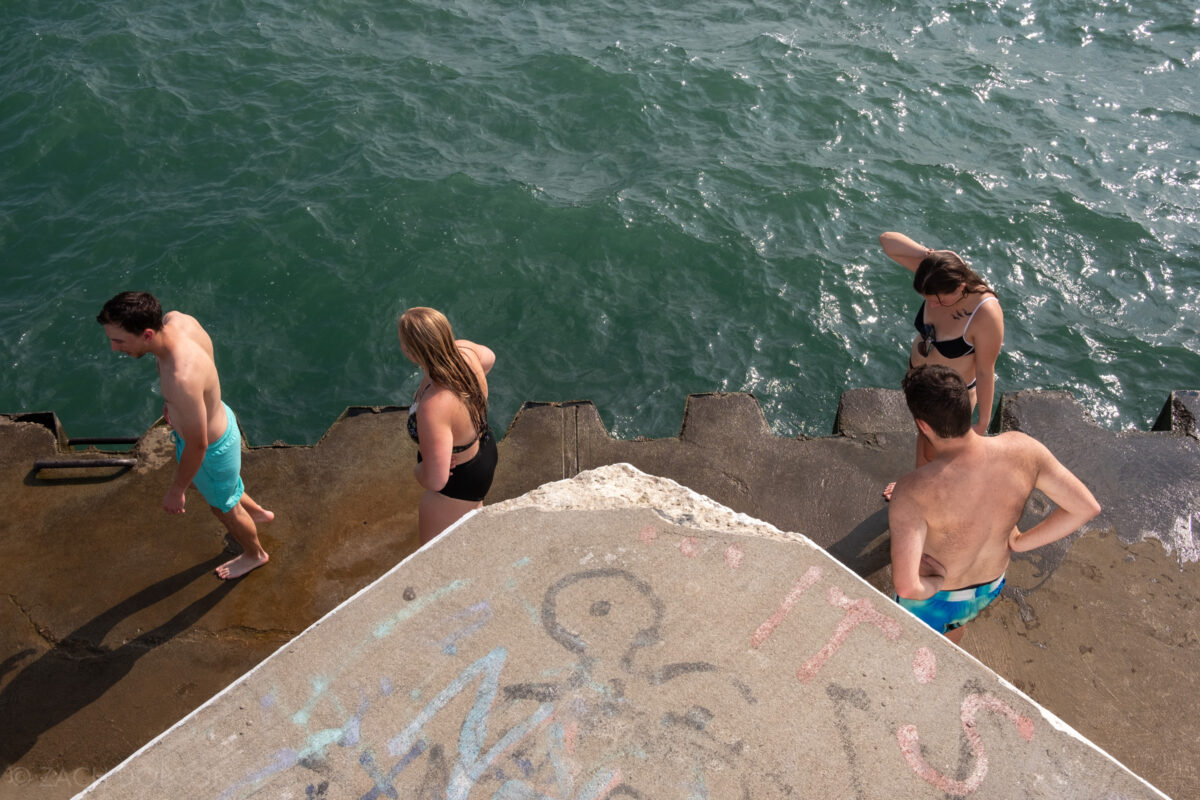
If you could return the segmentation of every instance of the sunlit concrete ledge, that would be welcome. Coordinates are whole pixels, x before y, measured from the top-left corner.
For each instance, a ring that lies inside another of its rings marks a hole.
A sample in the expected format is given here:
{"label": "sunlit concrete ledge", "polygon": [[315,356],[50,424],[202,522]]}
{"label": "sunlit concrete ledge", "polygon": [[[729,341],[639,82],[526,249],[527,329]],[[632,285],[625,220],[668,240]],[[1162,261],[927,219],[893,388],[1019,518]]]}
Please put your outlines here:
{"label": "sunlit concrete ledge", "polygon": [[1165,796],[960,649],[946,642],[804,536],[780,531],[674,483],[620,464],[585,472],[475,513],[363,589],[80,794],[84,798],[257,797],[715,798],[823,797],[1160,798]]}

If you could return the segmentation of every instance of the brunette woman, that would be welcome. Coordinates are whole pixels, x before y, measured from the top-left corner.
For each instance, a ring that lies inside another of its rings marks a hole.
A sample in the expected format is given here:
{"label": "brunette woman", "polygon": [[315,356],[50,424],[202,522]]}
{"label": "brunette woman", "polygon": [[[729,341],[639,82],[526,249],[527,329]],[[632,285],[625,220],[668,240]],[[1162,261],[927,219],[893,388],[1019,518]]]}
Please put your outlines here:
{"label": "brunette woman", "polygon": [[[1003,313],[993,290],[957,253],[947,250],[932,250],[899,233],[887,232],[880,235],[880,243],[886,255],[913,273],[913,289],[924,298],[915,320],[916,335],[909,353],[908,368],[926,364],[940,364],[955,370],[967,384],[973,408],[979,406],[979,420],[972,427],[983,436],[989,427],[995,395],[995,364],[1002,346],[1004,333]],[[922,466],[933,458],[929,441],[918,432],[916,466]],[[884,489],[884,497],[890,499],[894,483]]]}

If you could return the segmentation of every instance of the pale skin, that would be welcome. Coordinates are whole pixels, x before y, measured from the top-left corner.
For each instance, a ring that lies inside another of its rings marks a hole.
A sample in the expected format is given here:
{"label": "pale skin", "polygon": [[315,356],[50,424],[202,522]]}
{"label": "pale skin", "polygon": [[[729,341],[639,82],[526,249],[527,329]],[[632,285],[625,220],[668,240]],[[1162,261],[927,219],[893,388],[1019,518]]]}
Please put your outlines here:
{"label": "pale skin", "polygon": [[[1101,509],[1091,492],[1038,441],[1018,431],[985,438],[971,428],[963,437],[941,438],[926,422],[917,419],[917,426],[930,443],[933,459],[899,480],[889,510],[893,580],[897,596],[914,600],[926,599],[939,592],[992,582],[1007,570],[1012,553],[1032,550],[1068,536],[1099,514]],[[1023,533],[1016,526],[1032,490],[1039,489],[1057,506],[1046,518]],[[964,629],[960,627],[945,634],[951,641],[960,642]]]}
{"label": "pale skin", "polygon": [[[936,348],[931,348],[928,355],[921,355],[919,348],[922,337],[916,336],[910,349],[910,360],[913,366],[925,364],[940,364],[955,370],[967,384],[976,381],[976,386],[970,389],[971,408],[980,407],[979,420],[972,426],[976,433],[984,436],[990,423],[995,396],[995,365],[1002,347],[1004,335],[1003,313],[998,302],[980,304],[993,293],[964,292],[965,285],[961,284],[956,290],[944,295],[923,295],[925,302],[924,321],[934,326],[937,340],[957,339],[962,336],[974,347],[974,352],[966,356],[952,359],[945,358]],[[922,260],[933,251],[901,233],[886,232],[880,236],[880,243],[886,255],[914,274]],[[928,441],[918,434],[915,465],[919,467],[929,462],[933,456]],[[894,482],[884,489],[884,497],[890,500],[895,486]],[[968,327],[968,319],[978,306],[977,310]]]}
{"label": "pale skin", "polygon": [[[148,329],[135,333],[113,324],[103,325],[113,351],[139,358],[148,353],[155,357],[164,401],[163,416],[185,443],[174,477],[162,500],[162,506],[168,514],[185,514],[186,490],[200,469],[207,447],[223,435],[229,423],[221,398],[220,387],[211,339],[196,319],[177,310],[164,314],[162,331]],[[222,579],[235,579],[267,563],[269,557],[259,542],[256,525],[271,522],[275,515],[261,506],[244,492],[238,503],[228,513],[212,506],[212,511],[242,548],[244,553],[218,567],[215,572]]]}
{"label": "pale skin", "polygon": [[[452,391],[435,383],[425,373],[414,395],[418,401],[417,428],[422,460],[414,467],[414,477],[425,490],[420,501],[418,522],[420,542],[423,546],[470,511],[482,507],[482,501],[469,501],[448,497],[439,493],[445,486],[455,466],[470,460],[478,453],[479,445],[468,408]],[[488,395],[487,375],[495,363],[495,353],[485,346],[461,338],[455,343],[475,375],[485,399]],[[452,448],[474,441],[474,445],[462,452],[453,454]],[[401,342],[401,349],[412,360]]]}

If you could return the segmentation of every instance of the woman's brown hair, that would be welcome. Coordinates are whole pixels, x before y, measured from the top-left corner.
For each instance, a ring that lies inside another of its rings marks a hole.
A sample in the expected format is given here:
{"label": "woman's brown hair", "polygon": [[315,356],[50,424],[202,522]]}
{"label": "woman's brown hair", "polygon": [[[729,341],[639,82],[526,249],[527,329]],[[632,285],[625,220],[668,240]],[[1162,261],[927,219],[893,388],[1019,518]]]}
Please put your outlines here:
{"label": "woman's brown hair", "polygon": [[913,287],[920,295],[934,295],[949,294],[955,291],[960,285],[964,285],[964,294],[979,293],[994,293],[990,286],[955,253],[948,250],[936,250],[929,253],[920,263],[914,274]]}

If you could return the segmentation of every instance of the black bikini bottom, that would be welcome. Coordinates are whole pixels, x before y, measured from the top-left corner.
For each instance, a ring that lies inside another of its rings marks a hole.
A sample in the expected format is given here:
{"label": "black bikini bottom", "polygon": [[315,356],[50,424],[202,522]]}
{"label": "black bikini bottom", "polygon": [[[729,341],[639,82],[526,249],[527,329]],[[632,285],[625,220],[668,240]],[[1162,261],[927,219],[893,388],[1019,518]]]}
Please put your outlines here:
{"label": "black bikini bottom", "polygon": [[[488,428],[479,439],[479,447],[476,455],[469,460],[453,467],[449,479],[439,494],[455,499],[473,502],[479,502],[484,499],[491,486],[498,461],[498,451],[494,437]],[[418,463],[422,460],[418,450]]]}

